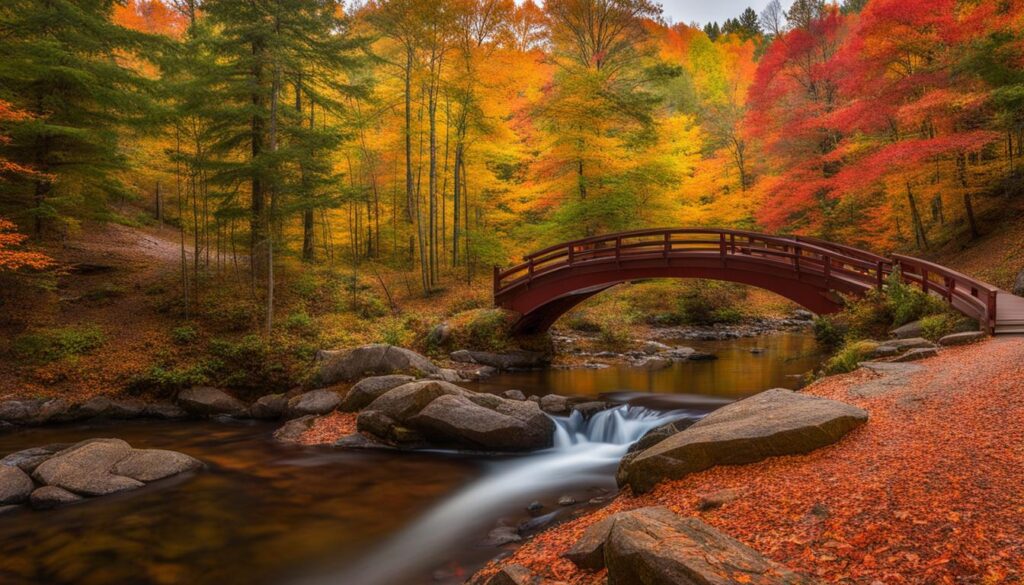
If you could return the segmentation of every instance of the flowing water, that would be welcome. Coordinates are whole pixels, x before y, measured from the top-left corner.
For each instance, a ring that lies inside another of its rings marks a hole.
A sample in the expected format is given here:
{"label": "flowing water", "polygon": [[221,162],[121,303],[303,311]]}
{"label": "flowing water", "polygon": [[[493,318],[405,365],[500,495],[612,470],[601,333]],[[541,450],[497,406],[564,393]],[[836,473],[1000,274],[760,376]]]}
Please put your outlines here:
{"label": "flowing water", "polygon": [[[186,452],[209,463],[208,470],[152,484],[140,490],[47,512],[20,511],[0,516],[0,583],[81,584],[263,584],[412,585],[459,582],[502,549],[484,541],[494,526],[518,526],[527,533],[594,508],[586,502],[614,494],[614,469],[629,445],[650,429],[677,418],[696,419],[729,400],[773,386],[795,385],[794,375],[814,366],[813,341],[795,334],[699,345],[720,355],[719,361],[680,364],[669,370],[639,373],[622,368],[504,374],[481,389],[503,390],[514,387],[539,395],[553,390],[568,394],[617,393],[617,398],[671,397],[656,410],[638,405],[622,405],[585,420],[577,414],[557,418],[554,448],[518,457],[480,458],[445,452],[415,453],[358,452],[282,446],[271,441],[272,424],[232,422],[147,422],[95,423],[22,430],[0,434],[0,455],[31,446],[102,436],[118,436],[138,447],[168,448]],[[560,507],[555,502],[562,495],[572,495],[580,505]],[[542,511],[530,514],[524,510],[532,500],[544,504]],[[756,381],[740,379],[745,371]]]}

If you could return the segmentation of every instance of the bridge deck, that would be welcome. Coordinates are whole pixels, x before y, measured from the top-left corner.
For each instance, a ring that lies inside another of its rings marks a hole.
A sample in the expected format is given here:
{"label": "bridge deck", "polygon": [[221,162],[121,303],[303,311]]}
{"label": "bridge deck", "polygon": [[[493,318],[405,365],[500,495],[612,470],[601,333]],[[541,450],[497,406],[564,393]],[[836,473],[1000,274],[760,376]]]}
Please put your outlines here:
{"label": "bridge deck", "polygon": [[995,332],[1002,334],[1019,334],[1024,333],[1024,298],[1012,294],[1001,290],[997,298],[997,308]]}

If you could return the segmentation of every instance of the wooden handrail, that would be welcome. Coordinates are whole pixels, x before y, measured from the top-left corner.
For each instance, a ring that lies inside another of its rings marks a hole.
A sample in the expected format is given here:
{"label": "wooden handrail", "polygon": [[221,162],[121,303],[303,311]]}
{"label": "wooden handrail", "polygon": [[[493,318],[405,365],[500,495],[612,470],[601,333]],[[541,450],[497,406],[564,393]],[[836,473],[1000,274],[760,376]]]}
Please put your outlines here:
{"label": "wooden handrail", "polygon": [[[564,268],[606,262],[620,263],[630,259],[672,258],[700,255],[759,257],[772,261],[789,264],[797,274],[812,273],[826,282],[838,277],[859,283],[865,287],[881,289],[896,265],[902,267],[901,276],[904,281],[921,286],[925,292],[938,294],[951,304],[967,305],[989,331],[994,329],[998,288],[935,263],[908,256],[896,254],[889,258],[868,251],[807,236],[777,236],[742,230],[707,228],[654,228],[588,237],[547,247],[524,256],[523,262],[504,270],[494,267],[494,295],[498,296],[544,275]],[[932,281],[933,276],[940,278],[941,282]]]}

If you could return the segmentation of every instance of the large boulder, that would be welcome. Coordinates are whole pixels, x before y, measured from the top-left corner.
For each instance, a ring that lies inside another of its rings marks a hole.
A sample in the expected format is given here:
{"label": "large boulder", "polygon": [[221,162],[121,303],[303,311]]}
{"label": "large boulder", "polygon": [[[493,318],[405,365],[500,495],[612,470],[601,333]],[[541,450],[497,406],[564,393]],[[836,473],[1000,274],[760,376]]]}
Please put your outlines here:
{"label": "large boulder", "polygon": [[899,339],[908,339],[921,338],[924,332],[923,325],[920,320],[916,320],[893,329],[890,331],[890,335],[894,338]]}
{"label": "large boulder", "polygon": [[782,389],[771,389],[723,407],[686,429],[674,434],[643,451],[630,461],[625,462],[618,475],[620,482],[629,484],[636,493],[647,492],[663,479],[675,479],[719,465],[736,465],[757,462],[769,457],[805,453],[833,443],[867,420],[868,412],[849,404]]}
{"label": "large boulder", "polygon": [[193,387],[180,392],[177,397],[177,401],[180,406],[191,414],[202,416],[221,415],[227,415],[239,417],[248,416],[250,410],[244,403],[221,390],[210,387]]}
{"label": "large boulder", "polygon": [[103,396],[99,396],[90,399],[74,408],[75,414],[83,418],[133,419],[144,415],[146,406],[144,402],[138,399],[118,400]]}
{"label": "large boulder", "polygon": [[30,477],[18,467],[0,465],[0,505],[18,504],[24,502],[34,489],[34,485]]}
{"label": "large boulder", "polygon": [[70,444],[65,443],[61,443],[26,449],[9,454],[0,460],[0,466],[12,466],[17,467],[26,473],[32,473],[40,464],[48,459],[58,452],[70,446]]}
{"label": "large boulder", "polygon": [[112,473],[112,468],[132,452],[131,446],[121,439],[96,439],[81,442],[58,453],[38,466],[33,474],[33,478],[40,483],[59,487],[82,495],[99,496],[144,486],[141,481]]}
{"label": "large boulder", "polygon": [[413,376],[403,375],[385,375],[365,378],[352,386],[339,405],[338,409],[347,412],[356,412],[367,406],[384,393],[394,388],[415,380]]}
{"label": "large boulder", "polygon": [[499,370],[520,369],[530,369],[539,368],[547,365],[550,361],[544,353],[519,350],[501,353],[466,350],[459,350],[450,354],[451,359],[456,362],[478,364],[495,368]]}
{"label": "large boulder", "polygon": [[61,398],[53,399],[19,399],[0,402],[0,422],[25,425],[45,423],[49,421],[63,421],[70,420],[70,405]]}
{"label": "large boulder", "polygon": [[301,394],[290,399],[287,406],[286,415],[290,418],[295,418],[308,415],[320,415],[329,413],[336,409],[342,400],[337,393],[328,389],[317,389]]}
{"label": "large boulder", "polygon": [[375,375],[404,373],[419,376],[427,376],[439,373],[439,368],[424,356],[410,350],[385,344],[372,344],[348,350],[332,351],[323,350],[317,353],[317,359],[320,363],[319,378],[324,385],[331,385],[341,382],[355,380],[368,375]]}
{"label": "large boulder", "polygon": [[367,406],[367,410],[379,411],[399,423],[403,423],[420,412],[435,399],[444,395],[465,395],[472,392],[463,388],[447,382],[436,380],[426,380],[404,384],[384,393]]}
{"label": "large boulder", "polygon": [[279,393],[275,393],[262,396],[254,402],[250,408],[250,413],[253,418],[264,420],[271,420],[281,418],[284,414],[288,407],[288,398],[285,394]]}
{"label": "large boulder", "polygon": [[552,445],[555,424],[533,402],[508,400],[492,395],[479,395],[488,397],[486,402],[467,396],[450,394],[437,397],[409,421],[410,425],[421,431],[426,437],[437,441],[454,443],[489,450],[516,451],[546,448]]}
{"label": "large boulder", "polygon": [[127,456],[116,464],[112,469],[113,473],[143,482],[151,482],[182,473],[199,469],[203,467],[203,463],[196,459],[185,454],[173,451],[157,449],[133,449]]}
{"label": "large boulder", "polygon": [[607,569],[607,585],[731,585],[737,583],[757,585],[810,585],[813,581],[769,560],[753,549],[720,532],[696,518],[678,516],[666,507],[651,507],[615,514],[591,526],[565,556],[585,570]]}

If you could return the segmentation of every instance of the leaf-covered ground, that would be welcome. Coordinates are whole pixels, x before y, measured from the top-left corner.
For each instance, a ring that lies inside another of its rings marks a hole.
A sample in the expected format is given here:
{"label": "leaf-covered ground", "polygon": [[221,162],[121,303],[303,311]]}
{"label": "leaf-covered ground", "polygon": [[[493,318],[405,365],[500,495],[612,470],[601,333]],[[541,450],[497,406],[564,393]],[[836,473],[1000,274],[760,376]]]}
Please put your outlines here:
{"label": "leaf-covered ground", "polygon": [[[609,507],[539,535],[507,561],[524,564],[549,578],[575,585],[604,583],[604,575],[582,573],[559,555],[572,545],[587,526],[613,512],[653,505],[667,505],[680,514],[695,515],[789,567],[831,583],[896,584],[974,583],[1024,583],[1024,339],[1001,339],[941,352],[939,356],[920,363],[922,369],[885,383],[878,375],[862,370],[818,382],[805,391],[859,405],[870,412],[870,421],[837,444],[807,455],[775,458],[753,465],[717,468],[666,484],[639,498],[624,493]],[[697,512],[698,497],[726,488],[739,488],[744,496],[716,510]]]}

